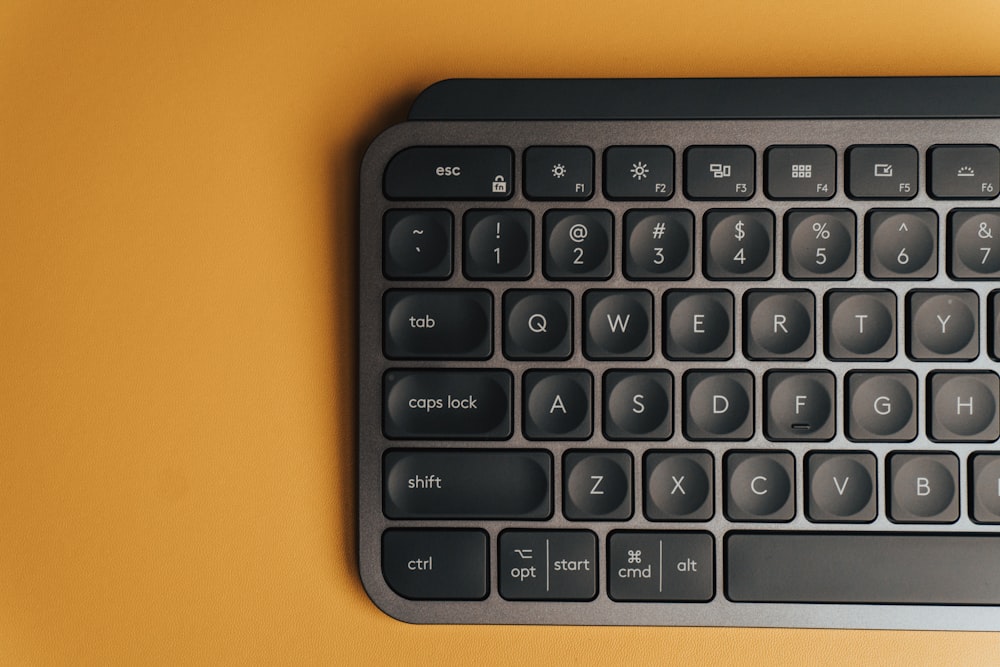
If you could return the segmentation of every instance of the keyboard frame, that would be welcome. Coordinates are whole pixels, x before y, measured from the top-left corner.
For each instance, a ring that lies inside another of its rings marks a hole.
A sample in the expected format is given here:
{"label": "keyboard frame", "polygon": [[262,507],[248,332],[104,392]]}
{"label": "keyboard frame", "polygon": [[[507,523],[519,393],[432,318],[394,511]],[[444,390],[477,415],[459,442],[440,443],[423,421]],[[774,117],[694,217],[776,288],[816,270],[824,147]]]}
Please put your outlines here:
{"label": "keyboard frame", "polygon": [[[729,602],[724,593],[724,538],[728,531],[881,532],[1000,535],[1000,525],[975,524],[969,517],[968,458],[972,452],[997,452],[996,443],[934,443],[926,438],[926,374],[933,370],[998,370],[988,353],[988,297],[1000,281],[953,280],[947,273],[947,219],[953,209],[1000,207],[996,200],[937,200],[928,196],[926,150],[936,144],[1000,144],[1000,118],[771,118],[774,112],[750,120],[411,120],[387,129],[369,146],[361,168],[359,253],[358,458],[358,565],[365,590],[378,607],[391,616],[412,623],[460,623],[798,627],[981,630],[1000,630],[1000,606],[743,603]],[[553,517],[547,521],[447,520],[389,520],[382,513],[382,457],[390,449],[421,448],[538,449],[553,452]],[[382,435],[382,375],[388,368],[506,368],[514,374],[513,436],[504,442],[389,440]],[[493,356],[487,361],[393,361],[382,355],[382,298],[387,289],[483,288],[493,293]],[[607,537],[614,531],[708,531],[715,535],[715,597],[709,603],[615,602],[607,596]],[[401,598],[388,587],[381,574],[381,534],[386,528],[479,528],[489,533],[489,596],[484,601],[414,601]],[[499,532],[508,529],[592,530],[598,538],[598,597],[590,602],[532,602],[503,600],[497,588],[497,545]],[[383,168],[397,151],[413,145],[508,145],[515,153],[513,196],[505,201],[390,201],[383,196]],[[913,362],[905,353],[905,295],[910,289],[973,289],[980,298],[980,355],[972,362]],[[889,362],[841,362],[828,360],[823,352],[825,303],[816,289],[890,289],[897,294],[897,356]],[[680,384],[687,369],[749,369],[754,375],[755,436],[748,442],[687,442],[680,428]],[[845,438],[844,374],[854,370],[911,370],[918,378],[917,407],[920,436],[910,443],[854,443]],[[953,452],[960,457],[960,521],[949,525],[891,523],[886,512],[886,457],[890,452]],[[876,455],[878,518],[871,524],[812,523],[804,516],[804,462],[807,451],[869,451]],[[831,370],[836,377],[836,436],[832,442],[770,442],[763,434],[763,375],[774,369]],[[602,376],[607,369],[668,369],[674,377],[674,436],[664,443],[605,441],[601,428]],[[670,361],[662,355],[662,293],[677,289],[727,289],[735,295],[735,356],[729,361]],[[816,295],[815,332],[816,354],[811,361],[752,361],[743,358],[743,293],[755,289],[811,289]],[[938,214],[938,276],[932,280],[875,281],[866,277],[864,223],[869,210],[931,208]],[[586,369],[594,376],[594,434],[589,441],[528,441],[521,431],[521,380],[525,370],[544,369]],[[789,523],[730,522],[723,513],[723,455],[730,450],[786,450],[795,454],[795,518]],[[590,361],[582,355],[581,303],[589,289],[647,289],[654,295],[654,356],[648,361]],[[714,456],[714,516],[707,522],[652,522],[642,514],[642,462],[645,451],[675,449],[707,450]],[[510,361],[502,355],[502,294],[506,289],[566,289],[574,294],[573,355],[566,361]],[[394,208],[447,208],[454,214],[453,275],[446,281],[388,280],[382,272],[382,216]],[[687,209],[694,215],[694,277],[685,281],[632,281],[622,275],[622,219],[631,209]],[[633,516],[625,522],[573,522],[562,517],[562,457],[567,450],[584,449],[626,450],[633,455]],[[851,280],[789,280],[784,273],[784,216],[789,209],[850,209],[856,214],[856,272]],[[764,281],[713,281],[704,277],[702,219],[708,209],[763,209],[774,212],[774,277]],[[606,209],[613,214],[613,276],[607,281],[550,281],[542,275],[542,218],[547,209]],[[533,214],[533,274],[527,281],[468,280],[461,271],[462,218],[468,209],[523,209]],[[859,144],[908,144],[919,151],[919,190],[912,200],[852,200],[845,191],[845,151]],[[756,152],[756,194],[748,201],[693,201],[684,197],[682,156],[689,145],[749,145]],[[776,201],[766,198],[763,154],[769,145],[831,145],[837,152],[837,193],[829,200]],[[674,195],[666,201],[614,201],[604,198],[602,176],[604,149],[619,145],[668,145],[675,151]],[[524,198],[522,156],[527,147],[542,145],[589,145],[595,154],[594,196],[586,201],[537,201]],[[425,118],[460,96],[462,82],[445,82],[445,89],[415,105],[415,116]],[[922,80],[907,79],[909,89],[920,92]],[[476,116],[474,103],[454,116]],[[948,116],[910,107],[916,115]],[[991,95],[1000,89],[992,79]]]}

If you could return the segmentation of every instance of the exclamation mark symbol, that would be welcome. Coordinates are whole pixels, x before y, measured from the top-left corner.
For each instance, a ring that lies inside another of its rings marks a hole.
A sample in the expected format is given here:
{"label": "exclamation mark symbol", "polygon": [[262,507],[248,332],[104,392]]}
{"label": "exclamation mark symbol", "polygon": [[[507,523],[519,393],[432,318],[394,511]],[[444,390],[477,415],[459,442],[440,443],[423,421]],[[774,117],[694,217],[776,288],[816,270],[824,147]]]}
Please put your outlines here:
{"label": "exclamation mark symbol", "polygon": [[[499,266],[501,261],[500,254],[500,247],[498,246],[494,248],[494,252],[496,259],[496,265]],[[501,222],[497,220],[496,227],[496,238],[499,240],[501,237]]]}

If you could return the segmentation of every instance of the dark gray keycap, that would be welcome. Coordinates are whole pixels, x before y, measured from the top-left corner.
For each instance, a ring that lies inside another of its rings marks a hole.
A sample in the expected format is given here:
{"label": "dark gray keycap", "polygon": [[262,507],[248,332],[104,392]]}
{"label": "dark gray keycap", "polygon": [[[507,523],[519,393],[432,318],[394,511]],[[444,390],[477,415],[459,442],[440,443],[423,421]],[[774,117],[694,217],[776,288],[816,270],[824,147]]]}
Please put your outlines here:
{"label": "dark gray keycap", "polygon": [[959,497],[958,458],[952,454],[908,453],[893,453],[887,459],[889,483],[887,509],[891,520],[900,523],[953,523],[959,519]]}
{"label": "dark gray keycap", "polygon": [[546,213],[544,219],[544,274],[551,279],[575,279],[600,280],[610,278],[612,270],[612,217],[610,212],[601,210],[583,210],[579,211],[555,210]]}
{"label": "dark gray keycap", "polygon": [[573,299],[571,293],[563,290],[510,290],[504,293],[504,354],[510,359],[566,359],[573,353]]}
{"label": "dark gray keycap", "polygon": [[753,359],[772,360],[776,359],[805,360],[812,358],[815,352],[814,323],[815,300],[811,292],[804,290],[777,291],[773,290],[756,290],[745,293],[744,320],[746,324],[744,343],[746,356]]}
{"label": "dark gray keycap", "polygon": [[468,518],[545,519],[551,516],[552,461],[549,452],[528,450],[411,450],[390,450],[384,457],[384,511],[387,517],[398,519],[457,519]]}
{"label": "dark gray keycap", "polygon": [[944,291],[914,290],[907,295],[907,352],[910,357],[917,360],[947,359],[952,360],[971,360],[979,355],[978,319],[979,305],[977,294],[971,291]]}
{"label": "dark gray keycap", "polygon": [[830,199],[836,192],[836,165],[837,157],[834,149],[827,146],[776,146],[768,149],[765,153],[766,187],[768,198],[782,200],[790,199]]}
{"label": "dark gray keycap", "polygon": [[632,455],[624,451],[574,451],[566,454],[563,460],[563,492],[564,514],[569,520],[628,520],[632,514]]}
{"label": "dark gray keycap", "polygon": [[524,154],[524,191],[527,198],[547,200],[588,200],[593,194],[594,155],[590,148],[583,146],[545,146],[528,148]]}
{"label": "dark gray keycap", "polygon": [[726,488],[725,515],[733,521],[783,522],[793,520],[795,512],[795,488],[794,457],[788,452],[770,451],[766,452],[734,452],[727,455],[724,461]]}
{"label": "dark gray keycap", "polygon": [[714,598],[714,537],[708,532],[648,532],[616,531],[610,535],[608,545],[608,595],[615,601],[669,601],[706,602]]}
{"label": "dark gray keycap", "polygon": [[532,217],[530,212],[521,210],[473,210],[464,215],[464,272],[467,277],[477,279],[510,279],[529,278],[532,272]]}
{"label": "dark gray keycap", "polygon": [[604,377],[604,409],[603,428],[605,436],[611,440],[666,440],[672,436],[673,411],[672,406],[672,375],[666,371],[608,371]]}
{"label": "dark gray keycap", "polygon": [[989,339],[988,351],[991,357],[995,360],[1000,360],[1000,291],[990,292],[988,304],[988,311],[989,325],[986,327]]}
{"label": "dark gray keycap", "polygon": [[508,200],[513,194],[513,153],[509,148],[490,146],[422,146],[403,149],[392,158],[386,167],[383,183],[387,199],[406,200]]}
{"label": "dark gray keycap", "polygon": [[1000,150],[990,145],[944,145],[931,147],[928,151],[928,189],[933,197],[941,199],[995,199],[1000,189]]}
{"label": "dark gray keycap", "polygon": [[876,279],[931,279],[937,274],[937,236],[938,226],[936,213],[929,210],[881,210],[870,212],[867,222],[867,272],[870,277]]}
{"label": "dark gray keycap", "polygon": [[591,359],[648,359],[653,353],[652,333],[653,303],[652,294],[643,290],[614,291],[610,290],[590,290],[584,296],[584,317],[585,323],[584,354]]}
{"label": "dark gray keycap", "polygon": [[673,194],[674,182],[674,154],[672,149],[666,146],[617,146],[606,149],[604,156],[604,190],[608,199],[650,200],[668,200]]}
{"label": "dark gray keycap", "polygon": [[723,290],[671,290],[664,295],[664,355],[673,360],[724,360],[733,356],[733,320],[734,298],[730,292]]}
{"label": "dark gray keycap", "polygon": [[674,280],[690,278],[693,272],[693,256],[692,247],[694,218],[689,210],[643,210],[628,211],[624,217],[625,239],[624,273],[631,279],[667,279]]}
{"label": "dark gray keycap", "polygon": [[917,379],[914,374],[903,371],[893,372],[850,372],[846,380],[847,436],[855,441],[912,441],[918,434],[917,407]]}
{"label": "dark gray keycap", "polygon": [[876,488],[876,458],[869,452],[815,452],[808,455],[806,461],[807,492],[806,511],[809,520],[815,522],[871,522],[877,517]]}
{"label": "dark gray keycap", "polygon": [[383,431],[388,438],[417,439],[478,439],[501,440],[512,436],[512,377],[509,372],[498,370],[394,370],[387,371],[383,379]]}
{"label": "dark gray keycap", "polygon": [[954,373],[938,372],[930,374],[928,381],[929,432],[932,439],[944,442],[992,442],[1000,438],[1000,419],[998,415],[998,400],[1000,396],[1000,377],[989,371],[976,372],[958,372]]}
{"label": "dark gray keycap", "polygon": [[766,374],[764,380],[766,418],[765,433],[767,438],[774,441],[826,441],[832,439],[836,432],[835,386],[836,380],[832,373],[824,371],[773,371]]}
{"label": "dark gray keycap", "polygon": [[745,200],[751,198],[755,192],[755,154],[752,148],[745,146],[694,146],[685,151],[685,191],[689,199]]}
{"label": "dark gray keycap", "polygon": [[598,561],[596,536],[588,531],[540,531],[508,530],[499,534],[499,551],[498,586],[500,595],[506,600],[550,600],[557,601],[590,600],[597,596]]}
{"label": "dark gray keycap", "polygon": [[523,423],[524,433],[527,438],[543,440],[548,439],[583,440],[589,438],[592,432],[592,377],[587,371],[529,371],[524,376],[523,385],[525,411]]}
{"label": "dark gray keycap", "polygon": [[829,358],[839,360],[867,359],[872,360],[888,360],[896,357],[896,298],[893,292],[885,290],[828,291],[826,302],[826,353]]}
{"label": "dark gray keycap", "polygon": [[714,511],[713,501],[714,493],[714,467],[712,455],[706,451],[671,451],[667,452],[650,452],[645,459],[645,515],[651,521],[706,521],[712,518]]}
{"label": "dark gray keycap", "polygon": [[848,150],[846,162],[846,175],[848,194],[855,199],[912,199],[918,192],[918,168],[919,156],[915,147],[902,145],[870,145],[868,146],[853,146]]}
{"label": "dark gray keycap", "polygon": [[486,290],[389,290],[384,297],[384,341],[386,357],[398,359],[415,359],[419,358],[438,359],[449,358],[486,359],[492,354],[492,295]]}
{"label": "dark gray keycap", "polygon": [[704,268],[706,276],[713,279],[766,279],[772,277],[774,270],[773,245],[774,217],[770,211],[752,210],[735,211],[718,210],[708,212],[705,217],[705,263]]}
{"label": "dark gray keycap", "polygon": [[691,440],[746,440],[752,437],[754,432],[753,376],[747,371],[689,371],[684,378],[685,399],[684,404],[684,435]]}
{"label": "dark gray keycap", "polygon": [[450,277],[452,270],[452,215],[447,210],[391,210],[385,214],[383,223],[384,255],[384,274],[391,279],[441,279]]}
{"label": "dark gray keycap", "polygon": [[846,210],[794,210],[786,214],[785,223],[785,272],[791,279],[848,279],[855,274],[855,254],[856,220],[853,212]]}
{"label": "dark gray keycap", "polygon": [[734,602],[783,602],[820,603],[1000,605],[1000,535],[837,533],[767,533],[756,531],[744,533],[729,533],[725,543],[725,595]]}
{"label": "dark gray keycap", "polygon": [[970,513],[974,521],[981,523],[1000,523],[1000,454],[977,454],[971,457],[970,468],[970,473],[972,481],[972,488]]}
{"label": "dark gray keycap", "polygon": [[949,216],[949,272],[952,277],[959,279],[979,279],[1000,277],[1000,210],[983,210],[959,209],[951,212]]}
{"label": "dark gray keycap", "polygon": [[489,594],[489,537],[482,530],[425,530],[389,529],[382,534],[382,572],[387,584],[398,594],[409,599],[448,600],[482,600]]}

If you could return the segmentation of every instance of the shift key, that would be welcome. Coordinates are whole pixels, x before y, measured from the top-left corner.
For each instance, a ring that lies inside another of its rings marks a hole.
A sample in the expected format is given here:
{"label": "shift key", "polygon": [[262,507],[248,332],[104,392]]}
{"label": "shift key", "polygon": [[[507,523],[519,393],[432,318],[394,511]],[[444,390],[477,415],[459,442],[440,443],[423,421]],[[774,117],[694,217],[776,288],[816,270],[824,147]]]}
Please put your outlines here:
{"label": "shift key", "polygon": [[386,453],[384,460],[384,514],[394,519],[546,519],[551,516],[552,458],[548,452],[536,450],[437,450],[393,450]]}
{"label": "shift key", "polygon": [[508,371],[460,370],[413,370],[395,369],[386,372],[383,379],[383,429],[386,437],[401,439],[460,439],[501,440],[512,436],[512,376]]}

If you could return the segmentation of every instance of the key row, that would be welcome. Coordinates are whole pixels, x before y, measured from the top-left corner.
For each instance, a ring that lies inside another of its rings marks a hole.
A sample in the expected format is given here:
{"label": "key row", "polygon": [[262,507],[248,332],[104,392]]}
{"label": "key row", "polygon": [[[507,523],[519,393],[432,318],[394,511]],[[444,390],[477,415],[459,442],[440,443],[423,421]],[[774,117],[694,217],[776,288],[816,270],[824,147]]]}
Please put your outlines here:
{"label": "key row", "polygon": [[[397,520],[432,520],[495,519],[541,521],[553,518],[553,462],[549,452],[538,450],[406,450],[389,450],[384,459],[384,515]],[[735,450],[724,454],[721,469],[724,518],[732,522],[789,522],[795,518],[798,494],[807,519],[814,523],[872,523],[879,513],[877,457],[868,451],[811,451],[803,458],[801,492],[797,491],[795,455],[787,451]],[[629,451],[588,449],[565,452],[561,465],[562,516],[571,521],[628,521],[633,517],[638,496],[643,517],[649,521],[706,522],[715,517],[715,459],[710,451],[694,450],[649,451],[642,459],[640,490],[633,479],[633,456]],[[888,453],[885,460],[885,513],[892,523],[953,523],[961,517],[959,457],[949,452],[897,451]],[[1000,524],[1000,453],[976,453],[968,457],[970,519],[983,524]]]}
{"label": "key row", "polygon": [[[424,146],[406,148],[396,154],[386,166],[383,185],[386,198],[398,200],[505,200],[514,196],[514,152],[507,147]],[[746,145],[700,145],[683,150],[683,190],[687,200],[749,200],[757,194],[757,152]],[[764,192],[771,200],[828,200],[837,193],[838,156],[835,148],[824,145],[769,146],[764,152]],[[910,145],[855,145],[845,151],[846,191],[852,199],[912,199],[919,193],[919,151]],[[994,145],[937,145],[927,149],[927,192],[936,199],[995,199],[1000,189],[1000,150]],[[670,200],[675,194],[675,153],[671,147],[659,145],[610,146],[603,153],[603,188],[608,200]],[[523,193],[533,200],[590,200],[595,194],[595,153],[588,146],[532,146],[523,152]]]}
{"label": "key row", "polygon": [[[748,441],[756,435],[756,380],[750,371],[692,370],[684,374],[675,399],[674,376],[667,370],[615,370],[604,373],[601,404],[603,436],[608,440],[665,441],[674,438],[675,411],[684,437],[688,441]],[[383,389],[383,434],[390,439],[505,440],[513,437],[514,385],[510,372],[497,370],[394,370],[385,373]],[[777,370],[764,373],[761,390],[763,435],[772,442],[831,441],[838,433],[836,378],[830,371]],[[844,378],[844,436],[856,442],[907,442],[916,439],[920,431],[917,376],[907,371],[853,371]],[[927,437],[937,442],[994,442],[1000,439],[1000,377],[989,370],[929,373],[924,394]],[[525,439],[583,441],[592,437],[594,429],[594,377],[586,370],[536,370],[523,374],[521,426]]]}
{"label": "key row", "polygon": [[[716,594],[716,545],[712,533],[693,531],[613,531],[607,537],[605,574],[602,578],[598,536],[589,530],[538,530],[508,529],[499,534],[494,555],[487,532],[473,529],[391,528],[382,533],[382,575],[395,593],[412,600],[483,600],[490,596],[491,569],[496,562],[498,595],[507,601],[590,601],[598,596],[600,578],[606,582],[608,597],[617,602],[709,602]],[[994,571],[1000,556],[1000,536],[979,534],[757,531],[729,531],[723,539],[718,587],[731,602],[1000,605],[1000,591]]]}
{"label": "key row", "polygon": [[[937,212],[927,209],[879,209],[868,212],[864,228],[867,251],[864,263],[866,275],[875,280],[931,280],[938,274],[939,225]],[[791,280],[847,280],[856,274],[857,223],[854,212],[846,209],[792,209],[784,216],[784,273]],[[775,217],[767,209],[715,209],[704,213],[701,269],[707,278],[717,280],[767,280],[775,274]],[[623,274],[631,280],[687,280],[695,274],[694,215],[685,209],[638,209],[625,212],[622,236]],[[550,280],[607,280],[614,274],[614,216],[607,210],[571,209],[546,211],[543,222],[542,271]],[[517,209],[467,210],[463,225],[463,274],[477,280],[526,280],[533,275],[534,219],[530,211]],[[453,274],[453,217],[451,211],[435,209],[393,209],[384,216],[384,275],[391,279],[449,279]],[[954,209],[947,218],[948,274],[957,280],[1000,279],[1000,209]]]}
{"label": "key row", "polygon": [[[826,292],[822,347],[828,359],[884,361],[897,357],[897,329],[902,328],[906,355],[914,361],[968,361],[980,356],[980,307],[978,293],[968,290],[912,290],[905,295],[905,322],[897,323],[897,294],[888,290],[833,290]],[[727,290],[667,290],[662,297],[662,353],[667,359],[697,361],[728,360],[735,355],[735,322],[743,322],[743,356],[755,360],[810,360],[816,355],[818,303],[810,290],[748,290],[737,312],[734,295]],[[493,354],[493,296],[488,290],[388,290],[384,298],[384,354],[391,359],[489,359]],[[589,290],[582,297],[582,352],[590,360],[645,360],[653,357],[656,337],[654,295],[644,290]],[[576,324],[574,296],[565,290],[509,290],[502,296],[502,353],[511,360],[566,360],[573,354]],[[997,334],[1000,289],[989,296],[989,355],[1000,359],[1000,338]]]}

